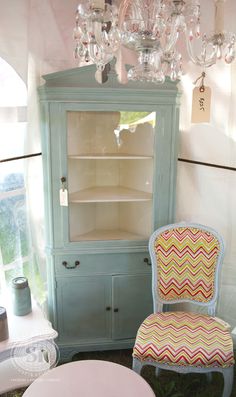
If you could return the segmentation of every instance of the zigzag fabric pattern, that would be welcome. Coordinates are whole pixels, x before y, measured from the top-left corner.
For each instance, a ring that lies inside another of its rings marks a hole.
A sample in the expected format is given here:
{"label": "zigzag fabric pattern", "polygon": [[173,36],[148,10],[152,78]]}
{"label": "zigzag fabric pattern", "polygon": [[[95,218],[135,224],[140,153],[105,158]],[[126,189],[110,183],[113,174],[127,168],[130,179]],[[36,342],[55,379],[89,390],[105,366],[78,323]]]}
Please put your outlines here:
{"label": "zigzag fabric pattern", "polygon": [[157,238],[155,242],[155,251],[158,269],[158,290],[160,299],[168,301],[182,299],[188,299],[203,302],[209,302],[213,296],[214,292],[214,284],[216,265],[220,248],[218,239],[212,233],[193,227],[178,227],[162,232]]}
{"label": "zigzag fabric pattern", "polygon": [[183,366],[206,367],[229,367],[234,365],[233,346],[230,334],[226,326],[212,317],[196,313],[178,312],[167,312],[152,314],[145,319],[138,331],[132,356],[142,361],[153,361],[164,364]]}

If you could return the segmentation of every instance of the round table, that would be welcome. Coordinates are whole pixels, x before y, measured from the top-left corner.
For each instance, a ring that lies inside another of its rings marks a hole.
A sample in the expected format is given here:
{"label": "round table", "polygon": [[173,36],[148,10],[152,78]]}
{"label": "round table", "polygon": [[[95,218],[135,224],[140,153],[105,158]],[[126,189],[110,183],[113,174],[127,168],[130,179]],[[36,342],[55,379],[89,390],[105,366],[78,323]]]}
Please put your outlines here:
{"label": "round table", "polygon": [[28,388],[23,395],[23,397],[50,397],[52,396],[63,397],[67,396],[88,397],[155,397],[156,396],[147,382],[139,375],[130,369],[121,365],[115,363],[99,360],[83,360],[65,364],[48,371],[34,381]]}

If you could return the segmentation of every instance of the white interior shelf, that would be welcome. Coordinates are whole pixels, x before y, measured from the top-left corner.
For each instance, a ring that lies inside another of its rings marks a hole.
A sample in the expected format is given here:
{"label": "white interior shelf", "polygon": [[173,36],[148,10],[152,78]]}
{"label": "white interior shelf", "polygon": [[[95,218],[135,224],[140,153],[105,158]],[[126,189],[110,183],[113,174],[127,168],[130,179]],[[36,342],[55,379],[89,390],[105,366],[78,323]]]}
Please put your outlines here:
{"label": "white interior shelf", "polygon": [[71,236],[71,241],[96,241],[103,240],[101,241],[108,240],[142,240],[147,239],[147,236],[145,236],[133,233],[128,232],[124,230],[93,230],[87,233],[75,236]]}
{"label": "white interior shelf", "polygon": [[89,203],[96,202],[119,202],[148,201],[152,200],[152,194],[150,193],[128,188],[119,186],[101,186],[99,187],[95,187],[89,188],[70,194],[69,199],[69,203]]}
{"label": "white interior shelf", "polygon": [[90,154],[86,154],[70,155],[69,154],[68,159],[79,159],[77,160],[86,159],[96,159],[107,160],[111,159],[118,160],[126,160],[124,159],[131,160],[137,160],[135,159],[141,160],[152,159],[153,157],[154,156],[149,156],[136,154],[116,153],[103,153],[99,154],[95,153],[88,153]]}
{"label": "white interior shelf", "polygon": [[67,115],[67,152],[66,156],[68,168],[69,216],[69,225],[70,241],[129,240],[146,240],[151,233],[153,216],[153,178],[155,135],[155,111],[149,114],[148,120],[143,116],[143,112],[115,111],[69,111]]}

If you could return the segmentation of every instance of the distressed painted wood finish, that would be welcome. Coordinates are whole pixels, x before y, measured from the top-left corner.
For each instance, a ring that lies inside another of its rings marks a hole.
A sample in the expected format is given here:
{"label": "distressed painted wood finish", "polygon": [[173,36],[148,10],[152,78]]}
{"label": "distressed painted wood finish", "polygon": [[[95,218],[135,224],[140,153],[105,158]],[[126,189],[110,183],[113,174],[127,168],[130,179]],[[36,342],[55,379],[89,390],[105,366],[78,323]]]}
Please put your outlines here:
{"label": "distressed painted wood finish", "polygon": [[[80,351],[132,347],[138,324],[152,311],[151,296],[151,268],[148,264],[148,238],[134,238],[86,241],[86,238],[77,241],[70,238],[70,224],[69,207],[59,205],[59,190],[61,186],[61,177],[68,179],[68,161],[83,161],[83,155],[68,158],[67,125],[69,112],[118,112],[122,111],[139,112],[156,112],[156,119],[154,153],[150,160],[134,156],[124,161],[153,161],[153,186],[151,206],[152,230],[174,221],[177,153],[178,145],[178,117],[179,95],[176,85],[169,81],[160,86],[146,84],[130,83],[124,86],[118,83],[115,73],[111,73],[107,82],[101,86],[96,82],[94,76],[95,66],[87,66],[43,76],[45,83],[38,89],[41,106],[42,134],[42,145],[44,172],[47,265],[48,271],[48,299],[50,318],[59,333],[59,345],[64,359],[70,358],[73,352]],[[122,161],[125,155],[116,156],[110,153],[109,161]],[[107,161],[98,156],[91,154],[91,161]],[[151,196],[146,194],[138,196],[137,200],[143,197],[148,201]]]}

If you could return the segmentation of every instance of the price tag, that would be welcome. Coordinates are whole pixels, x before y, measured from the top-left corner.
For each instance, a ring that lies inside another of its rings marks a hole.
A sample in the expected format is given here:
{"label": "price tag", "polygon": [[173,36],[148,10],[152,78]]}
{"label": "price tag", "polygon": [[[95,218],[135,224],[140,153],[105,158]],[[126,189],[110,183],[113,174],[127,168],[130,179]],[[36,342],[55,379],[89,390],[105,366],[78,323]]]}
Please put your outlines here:
{"label": "price tag", "polygon": [[211,99],[211,90],[209,87],[203,86],[199,86],[201,87],[195,87],[193,91],[192,106],[192,117],[191,122],[193,123],[197,123],[210,122]]}
{"label": "price tag", "polygon": [[68,206],[68,193],[67,189],[60,189],[60,205],[63,206]]}

